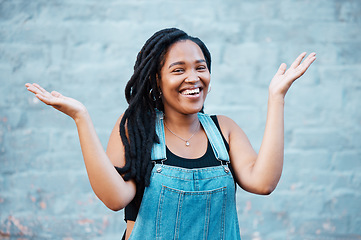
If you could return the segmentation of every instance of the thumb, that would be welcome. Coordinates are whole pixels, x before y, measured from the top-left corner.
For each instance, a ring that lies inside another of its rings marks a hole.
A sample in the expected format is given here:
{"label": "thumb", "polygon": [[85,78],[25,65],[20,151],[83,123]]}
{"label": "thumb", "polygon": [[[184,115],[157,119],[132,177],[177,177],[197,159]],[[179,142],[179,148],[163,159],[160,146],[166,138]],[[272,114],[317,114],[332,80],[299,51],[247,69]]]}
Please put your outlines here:
{"label": "thumb", "polygon": [[62,96],[59,92],[55,91],[52,91],[51,94],[52,96],[57,97],[57,98]]}

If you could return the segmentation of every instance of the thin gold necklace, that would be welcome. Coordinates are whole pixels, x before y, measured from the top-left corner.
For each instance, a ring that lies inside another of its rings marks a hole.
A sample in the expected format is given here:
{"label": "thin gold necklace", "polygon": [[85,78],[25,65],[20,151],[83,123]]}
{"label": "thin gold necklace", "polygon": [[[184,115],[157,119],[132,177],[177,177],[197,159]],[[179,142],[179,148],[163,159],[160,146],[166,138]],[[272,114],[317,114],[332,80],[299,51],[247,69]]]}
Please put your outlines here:
{"label": "thin gold necklace", "polygon": [[[198,130],[198,125],[196,131],[193,133],[191,137],[186,140],[179,136],[169,129],[164,120],[164,124],[166,127],[172,134],[185,142],[186,147],[189,147],[190,145],[189,140],[195,135]],[[199,125],[199,122],[198,123]]]}

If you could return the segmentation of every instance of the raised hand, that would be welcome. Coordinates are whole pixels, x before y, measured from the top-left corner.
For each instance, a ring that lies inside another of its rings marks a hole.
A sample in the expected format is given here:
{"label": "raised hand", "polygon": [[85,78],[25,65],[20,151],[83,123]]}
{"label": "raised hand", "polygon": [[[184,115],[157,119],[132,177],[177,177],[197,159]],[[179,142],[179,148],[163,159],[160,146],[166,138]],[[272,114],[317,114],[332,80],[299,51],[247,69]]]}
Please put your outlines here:
{"label": "raised hand", "polygon": [[48,105],[49,105],[62,112],[69,116],[75,120],[81,115],[88,112],[87,111],[87,110],[83,104],[76,100],[72,98],[66,97],[59,93],[55,91],[53,91],[50,93],[43,88],[39,85],[35,83],[31,84],[30,83],[26,83],[27,90],[35,94],[36,97],[41,101]]}
{"label": "raised hand", "polygon": [[269,90],[270,97],[280,98],[283,100],[288,90],[291,86],[293,82],[304,74],[311,64],[315,61],[316,57],[316,53],[312,53],[302,62],[303,58],[307,55],[305,51],[304,53],[300,54],[292,64],[288,70],[287,65],[284,63],[281,64],[277,72],[270,83]]}

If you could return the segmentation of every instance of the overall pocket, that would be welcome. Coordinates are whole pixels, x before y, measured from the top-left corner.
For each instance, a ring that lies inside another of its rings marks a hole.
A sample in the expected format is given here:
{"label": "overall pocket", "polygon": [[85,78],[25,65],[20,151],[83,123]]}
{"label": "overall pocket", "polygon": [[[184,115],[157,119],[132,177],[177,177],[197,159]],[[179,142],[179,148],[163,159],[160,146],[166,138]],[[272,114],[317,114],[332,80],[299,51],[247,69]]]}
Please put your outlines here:
{"label": "overall pocket", "polygon": [[161,194],[160,194],[157,212],[156,227],[156,240],[167,240],[171,239],[178,240],[186,239],[203,240],[217,240],[224,239],[225,220],[227,193],[227,189],[226,187],[205,191],[184,191],[172,188],[166,186],[162,186]]}

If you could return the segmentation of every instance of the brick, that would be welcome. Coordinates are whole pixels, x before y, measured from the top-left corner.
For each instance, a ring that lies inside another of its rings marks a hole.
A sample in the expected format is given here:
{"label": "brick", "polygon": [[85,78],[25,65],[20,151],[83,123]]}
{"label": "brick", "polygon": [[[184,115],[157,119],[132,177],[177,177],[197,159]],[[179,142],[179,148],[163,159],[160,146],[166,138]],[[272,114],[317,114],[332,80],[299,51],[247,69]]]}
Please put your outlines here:
{"label": "brick", "polygon": [[323,170],[330,169],[331,167],[331,155],[329,151],[325,150],[319,150],[309,151],[302,149],[304,150],[289,150],[285,152],[284,161],[287,161],[287,165],[285,164],[289,169],[287,169],[291,171],[293,170],[294,171],[298,169],[309,170],[313,171],[312,170],[316,168],[319,168]]}
{"label": "brick", "polygon": [[361,151],[351,150],[350,151],[346,151],[336,152],[333,157],[332,162],[332,164],[335,170],[340,171],[356,171],[361,170]]}
{"label": "brick", "polygon": [[[46,171],[53,172],[51,171],[70,170],[68,171],[75,170],[80,170],[84,168],[84,164],[83,159],[80,148],[73,147],[73,149],[65,151],[65,150],[59,147],[58,148],[53,145],[60,145],[64,143],[60,142],[54,142],[52,139],[52,151],[44,152],[35,156],[30,157],[23,153],[19,153],[15,154],[15,159],[23,159],[25,167],[29,167],[33,170],[43,172],[41,171]],[[71,148],[70,146],[67,146],[67,150]]]}
{"label": "brick", "polygon": [[306,102],[301,104],[297,104],[298,101],[295,101],[291,99],[294,96],[290,95],[286,100],[285,111],[285,129],[286,127],[285,136],[285,146],[289,146],[292,141],[292,133],[295,128],[300,128],[304,127],[309,128],[316,127],[320,125],[324,124],[326,116],[325,115],[326,110],[320,110],[320,107],[314,106],[317,104],[314,104],[311,107],[308,103],[313,102],[304,94],[304,98]]}
{"label": "brick", "polygon": [[296,129],[293,134],[293,139],[291,145],[298,148],[322,148],[335,150],[340,149],[348,145],[348,140],[342,134],[337,131],[333,129]]}
{"label": "brick", "polygon": [[[245,84],[243,85],[228,85],[223,87],[223,92],[216,94],[220,94],[220,98],[223,99],[223,104],[226,104],[232,106],[250,106],[265,105],[267,102],[267,96],[268,90],[266,89],[251,85],[247,85]],[[234,97],[234,95],[233,94],[229,94],[230,91],[234,91],[238,92],[238,97]],[[251,94],[255,96],[261,96],[258,98],[252,98],[248,96],[249,93],[253,93]]]}
{"label": "brick", "polygon": [[303,22],[314,21],[320,22],[325,21],[335,21],[336,17],[336,13],[335,2],[331,2],[324,0],[319,1],[299,1],[293,2],[289,1],[279,2],[280,7],[280,11],[278,14],[281,19],[288,21],[299,21]]}
{"label": "brick", "polygon": [[326,66],[322,66],[324,67],[319,67],[321,82],[326,83],[335,82],[343,84],[344,86],[353,87],[359,87],[361,84],[361,76],[357,73],[359,73],[361,69],[360,67],[350,66],[334,66],[330,67]]}
{"label": "brick", "polygon": [[359,174],[354,174],[356,175],[352,176],[352,181],[353,187],[354,185],[356,189],[359,189],[361,187],[361,183],[360,178],[361,180],[361,175]]}
{"label": "brick", "polygon": [[289,90],[289,95],[286,96],[286,107],[290,108],[286,110],[292,111],[292,113],[297,112],[293,110],[296,108],[306,108],[308,105],[320,112],[327,110],[327,112],[332,111],[340,110],[343,106],[344,91],[342,85],[338,83],[329,83],[325,89],[324,85],[310,86],[312,85],[307,86],[303,85],[302,80],[304,79],[299,79],[299,82],[296,82],[294,87]]}
{"label": "brick", "polygon": [[21,43],[34,44],[38,43],[45,44],[52,42],[61,43],[68,33],[64,31],[64,26],[54,25],[49,24],[45,25],[38,25],[32,22],[29,22],[24,25],[18,26],[20,25],[16,25],[10,33],[9,27],[10,25],[2,25],[0,29],[0,35],[5,36],[0,39],[1,43]]}
{"label": "brick", "polygon": [[361,51],[357,46],[359,45],[359,41],[358,43],[348,43],[338,44],[338,64],[344,65],[353,64],[360,64],[360,60],[361,61],[358,57],[361,53]]}
{"label": "brick", "polygon": [[[20,150],[20,149],[35,153],[37,152],[46,151],[49,149],[48,141],[49,137],[46,133],[42,132],[43,131],[36,132],[32,130],[24,130],[20,131],[14,131],[10,133],[7,140],[8,142],[8,146],[11,148]],[[33,141],[33,138],[34,134],[42,134],[42,138],[39,138],[38,141]]]}
{"label": "brick", "polygon": [[360,198],[359,194],[355,194],[354,191],[345,190],[341,189],[341,190],[336,191],[333,195],[329,197],[329,199],[325,204],[325,211],[327,211],[331,214],[335,213],[339,213],[339,216],[346,216],[348,217],[357,216],[360,210],[360,205],[356,199]]}
{"label": "brick", "polygon": [[316,52],[317,56],[317,60],[313,63],[311,68],[307,70],[307,73],[302,77],[303,79],[307,76],[309,76],[309,72],[315,72],[318,70],[318,66],[325,67],[340,67],[338,63],[338,43],[333,43],[327,42],[321,43],[317,41],[313,42],[305,41],[307,42],[301,41],[295,42],[291,41],[287,41],[282,43],[282,49],[279,54],[280,62],[285,62],[289,65],[300,53],[305,52],[309,53]]}
{"label": "brick", "polygon": [[273,2],[260,2],[256,5],[246,1],[241,2],[237,1],[228,1],[219,5],[217,13],[220,19],[224,19],[232,21],[244,21],[248,22],[259,21],[265,21],[273,18],[277,16],[277,12],[279,11],[278,5]]}
{"label": "brick", "polygon": [[[359,43],[361,39],[360,32],[361,31],[358,27],[358,24],[353,23],[335,22],[323,22],[321,23],[311,24],[307,30],[310,32],[311,38],[314,41],[326,43]],[[320,32],[323,34],[316,34]]]}
{"label": "brick", "polygon": [[8,1],[6,0],[1,2],[0,7],[0,20],[3,21],[13,21],[18,22],[25,21],[32,18],[38,11],[40,5],[42,5],[38,2],[18,1]]}
{"label": "brick", "polygon": [[259,42],[277,43],[292,42],[293,44],[297,43],[314,42],[313,37],[311,31],[301,23],[294,24],[294,25],[291,29],[281,21],[271,21],[267,22],[262,22],[254,25],[254,41]]}
{"label": "brick", "polygon": [[[330,236],[337,236],[336,232],[347,232],[347,227],[349,220],[347,217],[335,218],[324,219],[319,217],[309,217],[305,221],[301,221],[296,219],[294,223],[296,236],[302,236],[306,238],[310,235],[314,237],[314,239],[326,239]],[[348,239],[346,234],[346,239]]]}
{"label": "brick", "polygon": [[360,2],[351,0],[347,1],[337,1],[336,6],[337,16],[339,21],[346,22],[355,22],[360,23],[361,20],[360,15],[361,10],[361,6]]}
{"label": "brick", "polygon": [[360,187],[360,183],[356,181],[361,177],[359,176],[351,175],[347,173],[337,173],[339,174],[335,174],[334,178],[332,180],[332,187],[336,190],[345,189],[343,190],[353,191],[357,192]]}
{"label": "brick", "polygon": [[246,66],[250,65],[252,67],[263,66],[264,57],[267,56],[267,65],[274,65],[278,66],[279,62],[278,55],[278,49],[276,48],[269,47],[267,44],[261,45],[253,43],[243,43],[245,44],[231,45],[225,48],[224,59],[224,64],[230,65],[234,67],[238,66],[238,65],[242,66]]}
{"label": "brick", "polygon": [[311,24],[306,24],[302,22],[293,23],[292,27],[285,25],[283,21],[270,21],[266,23],[262,22],[253,24],[254,41],[258,42],[279,43],[305,44],[320,43],[360,43],[360,29],[358,28],[358,24],[349,23],[327,22],[314,22]]}
{"label": "brick", "polygon": [[[114,8],[114,5],[110,3],[110,4],[104,5],[94,2],[74,2],[64,1],[62,2],[55,2],[49,3],[47,7],[43,7],[39,15],[39,20],[47,20],[52,19],[50,20],[56,22],[83,21],[101,21],[107,18],[107,14],[110,9]],[[130,6],[124,6],[126,10],[130,8]]]}
{"label": "brick", "polygon": [[359,227],[361,223],[361,218],[358,217],[356,218],[352,221],[350,225],[350,229],[349,232],[356,233],[353,236],[354,239],[361,239],[361,234],[359,232]]}

